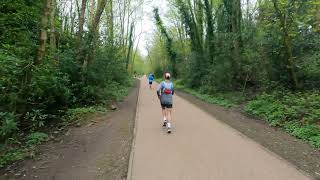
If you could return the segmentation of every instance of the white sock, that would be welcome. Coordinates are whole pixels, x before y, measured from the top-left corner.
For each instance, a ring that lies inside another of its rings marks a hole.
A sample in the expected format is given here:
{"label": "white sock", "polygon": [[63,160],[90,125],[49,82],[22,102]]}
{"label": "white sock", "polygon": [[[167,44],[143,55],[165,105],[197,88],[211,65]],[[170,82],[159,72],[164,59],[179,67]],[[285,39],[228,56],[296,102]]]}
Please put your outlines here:
{"label": "white sock", "polygon": [[167,120],[165,116],[163,119],[166,123]]}
{"label": "white sock", "polygon": [[171,123],[167,123],[167,127],[170,128],[171,128]]}

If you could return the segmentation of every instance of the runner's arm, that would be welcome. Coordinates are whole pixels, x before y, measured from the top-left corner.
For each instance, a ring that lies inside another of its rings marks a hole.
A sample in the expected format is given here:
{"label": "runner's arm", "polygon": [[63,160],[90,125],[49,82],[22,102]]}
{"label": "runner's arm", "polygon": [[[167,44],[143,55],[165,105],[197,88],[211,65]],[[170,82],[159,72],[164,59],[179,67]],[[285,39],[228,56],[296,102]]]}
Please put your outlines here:
{"label": "runner's arm", "polygon": [[174,85],[172,83],[172,95],[174,95]]}
{"label": "runner's arm", "polygon": [[161,95],[162,84],[161,82],[157,89],[157,95],[159,99]]}

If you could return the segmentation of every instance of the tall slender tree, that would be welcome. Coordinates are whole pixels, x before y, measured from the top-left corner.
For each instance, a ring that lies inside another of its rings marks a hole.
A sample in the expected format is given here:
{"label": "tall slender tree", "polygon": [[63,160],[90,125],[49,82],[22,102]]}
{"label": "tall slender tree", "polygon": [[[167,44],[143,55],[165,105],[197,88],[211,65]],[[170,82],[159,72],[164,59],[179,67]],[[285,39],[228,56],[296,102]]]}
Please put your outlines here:
{"label": "tall slender tree", "polygon": [[48,23],[50,14],[52,7],[52,0],[46,0],[44,4],[43,13],[41,18],[41,22],[40,39],[39,37],[40,41],[39,47],[37,51],[37,55],[35,59],[35,64],[40,64],[42,61],[44,57],[46,49],[46,45],[48,37],[47,28],[48,30],[49,25]]}
{"label": "tall slender tree", "polygon": [[171,70],[174,77],[177,77],[178,75],[176,69],[176,58],[177,54],[174,50],[173,45],[173,41],[171,37],[169,35],[166,29],[163,24],[163,22],[160,17],[159,12],[160,11],[156,8],[152,11],[154,11],[154,16],[156,23],[157,26],[160,32],[164,37],[166,41],[166,49],[170,59],[171,63]]}

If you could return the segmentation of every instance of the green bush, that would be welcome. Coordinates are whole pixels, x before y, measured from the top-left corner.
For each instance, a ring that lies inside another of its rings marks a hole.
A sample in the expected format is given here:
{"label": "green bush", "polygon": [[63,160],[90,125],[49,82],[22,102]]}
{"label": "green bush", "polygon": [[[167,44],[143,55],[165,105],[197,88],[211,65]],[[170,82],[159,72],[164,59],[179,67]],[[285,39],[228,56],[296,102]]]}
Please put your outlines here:
{"label": "green bush", "polygon": [[7,138],[12,136],[13,135],[17,132],[18,128],[15,115],[13,113],[1,112],[0,113],[0,140],[3,140]]}
{"label": "green bush", "polygon": [[0,49],[0,95],[1,93],[0,100],[0,110],[9,112],[16,111],[17,107],[17,105],[21,100],[21,95],[23,90],[25,89],[24,84],[24,77],[27,72],[28,71],[24,68],[28,66],[28,65],[27,61],[19,58],[15,56],[11,55]]}
{"label": "green bush", "polygon": [[36,133],[32,133],[27,136],[26,140],[26,144],[30,146],[41,144],[43,142],[47,141],[49,137],[48,136],[47,134],[39,132],[34,132]]}
{"label": "green bush", "polygon": [[226,99],[217,95],[218,96],[213,95],[203,94],[198,92],[194,90],[189,89],[185,89],[183,90],[193,95],[202,100],[212,104],[215,104],[226,107],[232,107],[237,105],[232,101],[228,99]]}
{"label": "green bush", "polygon": [[26,154],[24,150],[18,149],[11,149],[13,150],[5,151],[0,152],[0,168],[2,168],[6,166],[8,164],[12,162],[24,159],[26,156]]}
{"label": "green bush", "polygon": [[286,119],[285,114],[285,107],[274,96],[266,94],[262,94],[256,99],[249,102],[245,107],[245,111],[253,115],[257,116],[266,120],[273,126],[276,126],[281,125],[282,121]]}
{"label": "green bush", "polygon": [[244,98],[242,94],[240,93],[232,92],[228,92],[220,93],[214,90],[210,91],[209,90],[202,86],[199,90],[195,90],[190,88],[187,88],[183,80],[179,79],[173,81],[175,89],[179,89],[184,91],[195,96],[200,99],[209,103],[214,104],[215,104],[226,107],[233,107],[238,105],[236,104],[239,104],[244,101]]}
{"label": "green bush", "polygon": [[101,107],[82,107],[80,108],[68,109],[66,113],[65,118],[68,121],[75,121],[80,120],[89,114],[91,114],[99,111],[103,111],[105,110]]}
{"label": "green bush", "polygon": [[320,135],[316,135],[318,136],[313,136],[309,138],[309,143],[318,148],[320,148]]}
{"label": "green bush", "polygon": [[320,95],[318,91],[312,91],[310,92],[301,93],[281,92],[275,92],[272,94],[264,94],[260,95],[255,99],[251,101],[246,105],[245,110],[246,111],[251,114],[256,115],[265,119],[270,123],[279,122],[273,125],[279,125],[278,123],[289,121],[299,121],[305,124],[318,122],[320,118]]}
{"label": "green bush", "polygon": [[258,96],[253,100],[248,102],[248,103],[245,107],[245,111],[249,113],[265,120],[273,126],[278,126],[284,128],[287,132],[296,137],[304,140],[317,147],[320,147],[320,128],[316,125],[320,120],[320,93],[317,91],[312,91],[308,92],[299,92],[295,93],[289,92],[275,92],[272,94],[263,94]]}

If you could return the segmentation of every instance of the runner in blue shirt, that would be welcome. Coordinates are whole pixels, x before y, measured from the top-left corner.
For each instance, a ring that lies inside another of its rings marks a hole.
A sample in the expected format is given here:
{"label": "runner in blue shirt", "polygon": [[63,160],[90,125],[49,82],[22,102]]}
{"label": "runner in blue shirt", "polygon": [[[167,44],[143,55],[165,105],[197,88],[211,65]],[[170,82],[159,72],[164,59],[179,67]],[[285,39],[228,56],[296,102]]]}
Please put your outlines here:
{"label": "runner in blue shirt", "polygon": [[170,80],[170,73],[166,73],[165,76],[165,81],[162,81],[158,87],[157,92],[158,98],[159,98],[162,110],[163,120],[164,120],[163,127],[167,127],[167,132],[170,133],[171,133],[171,129],[172,113],[172,109],[174,90],[173,84]]}
{"label": "runner in blue shirt", "polygon": [[148,77],[149,82],[149,86],[151,90],[152,88],[152,84],[154,80],[154,76],[151,72]]}

